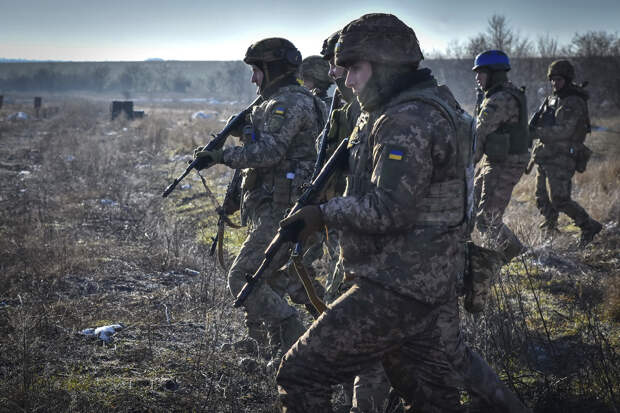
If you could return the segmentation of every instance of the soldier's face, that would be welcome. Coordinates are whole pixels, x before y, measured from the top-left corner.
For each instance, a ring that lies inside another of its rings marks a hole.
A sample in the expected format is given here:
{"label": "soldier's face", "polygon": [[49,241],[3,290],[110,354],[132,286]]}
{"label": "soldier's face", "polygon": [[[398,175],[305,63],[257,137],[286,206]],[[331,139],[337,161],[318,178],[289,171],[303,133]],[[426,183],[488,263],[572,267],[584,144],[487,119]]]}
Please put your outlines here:
{"label": "soldier's face", "polygon": [[556,92],[562,89],[565,85],[565,79],[561,76],[552,76],[550,79],[554,92]]}
{"label": "soldier's face", "polygon": [[255,84],[259,89],[263,81],[264,75],[263,71],[257,66],[253,64],[251,65],[252,69],[252,73],[251,82]]}
{"label": "soldier's face", "polygon": [[346,76],[346,69],[343,67],[335,65],[333,57],[329,62],[330,68],[328,74],[334,80],[336,80]]}
{"label": "soldier's face", "polygon": [[372,75],[372,64],[368,61],[358,61],[351,65],[348,69],[347,78],[346,76],[345,86],[352,89],[353,93],[357,96],[361,94],[368,81]]}
{"label": "soldier's face", "polygon": [[477,84],[479,88],[485,90],[486,88],[487,83],[488,79],[488,73],[485,71],[477,70],[475,75],[475,79]]}

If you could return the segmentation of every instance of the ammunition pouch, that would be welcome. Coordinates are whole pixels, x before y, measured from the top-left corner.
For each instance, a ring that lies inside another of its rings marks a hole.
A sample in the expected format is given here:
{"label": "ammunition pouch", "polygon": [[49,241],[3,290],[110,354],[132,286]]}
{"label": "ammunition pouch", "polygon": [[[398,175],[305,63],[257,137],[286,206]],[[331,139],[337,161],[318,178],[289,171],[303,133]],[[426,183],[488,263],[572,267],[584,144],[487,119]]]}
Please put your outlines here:
{"label": "ammunition pouch", "polygon": [[488,135],[485,143],[484,152],[489,160],[493,162],[502,162],[506,160],[510,151],[510,134],[506,133],[501,133],[495,132]]}
{"label": "ammunition pouch", "polygon": [[453,180],[431,184],[428,195],[419,202],[418,207],[418,213],[415,220],[415,224],[423,226],[433,226],[440,225],[453,226],[461,224],[465,213],[464,209],[465,189],[465,184],[462,178]]}
{"label": "ammunition pouch", "polygon": [[503,261],[502,254],[497,252],[477,245],[470,241],[466,245],[466,252],[467,258],[464,277],[464,289],[465,291],[464,304],[466,310],[471,313],[476,313],[480,312],[484,309],[490,290],[491,283],[499,272]]}
{"label": "ammunition pouch", "polygon": [[580,144],[574,151],[573,155],[575,162],[575,170],[580,173],[585,172],[588,162],[592,154],[592,150],[590,150],[586,145]]}

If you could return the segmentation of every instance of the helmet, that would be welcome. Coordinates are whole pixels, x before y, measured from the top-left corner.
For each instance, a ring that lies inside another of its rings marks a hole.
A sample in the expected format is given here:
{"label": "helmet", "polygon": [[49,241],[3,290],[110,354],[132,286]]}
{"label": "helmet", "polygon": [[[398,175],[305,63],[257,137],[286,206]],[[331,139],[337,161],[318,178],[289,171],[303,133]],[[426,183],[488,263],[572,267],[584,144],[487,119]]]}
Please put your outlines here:
{"label": "helmet", "polygon": [[356,61],[362,60],[393,65],[418,65],[423,58],[417,37],[412,29],[392,14],[372,13],[363,16],[351,22],[340,32],[340,36],[335,48],[335,63],[339,66],[347,66]]}
{"label": "helmet", "polygon": [[553,76],[561,76],[565,78],[569,82],[573,80],[575,76],[575,71],[573,65],[567,60],[556,60],[551,63],[548,68],[547,76],[549,79]]}
{"label": "helmet", "polygon": [[302,62],[300,71],[302,79],[313,79],[319,88],[323,87],[328,88],[331,83],[328,73],[330,68],[329,63],[320,56],[314,55],[305,58]]}
{"label": "helmet", "polygon": [[481,69],[487,69],[493,71],[509,71],[511,68],[509,59],[507,55],[503,51],[499,50],[488,50],[478,54],[475,58],[474,65],[472,69],[474,71]]}
{"label": "helmet", "polygon": [[337,31],[324,40],[321,52],[322,58],[328,61],[334,57],[335,46],[339,39],[340,31]]}
{"label": "helmet", "polygon": [[291,42],[282,38],[268,38],[259,41],[253,44],[247,49],[245,57],[243,61],[247,64],[254,64],[262,62],[269,63],[269,62],[282,61],[292,66],[298,67],[301,63],[301,54]]}

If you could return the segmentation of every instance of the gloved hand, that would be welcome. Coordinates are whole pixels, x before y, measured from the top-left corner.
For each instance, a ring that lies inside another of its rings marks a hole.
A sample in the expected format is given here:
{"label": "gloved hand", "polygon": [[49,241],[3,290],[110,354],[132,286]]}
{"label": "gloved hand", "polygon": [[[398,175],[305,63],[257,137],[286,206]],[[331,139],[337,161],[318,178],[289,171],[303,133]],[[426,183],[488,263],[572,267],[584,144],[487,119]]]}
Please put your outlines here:
{"label": "gloved hand", "polygon": [[222,162],[223,150],[221,149],[217,149],[209,151],[204,149],[204,147],[199,147],[194,150],[193,156],[194,160],[199,159],[195,169],[201,170]]}
{"label": "gloved hand", "polygon": [[303,243],[308,237],[314,233],[319,231],[324,227],[324,223],[322,211],[318,205],[310,205],[302,208],[298,211],[280,222],[281,231],[289,232],[286,237],[292,241],[298,241]]}

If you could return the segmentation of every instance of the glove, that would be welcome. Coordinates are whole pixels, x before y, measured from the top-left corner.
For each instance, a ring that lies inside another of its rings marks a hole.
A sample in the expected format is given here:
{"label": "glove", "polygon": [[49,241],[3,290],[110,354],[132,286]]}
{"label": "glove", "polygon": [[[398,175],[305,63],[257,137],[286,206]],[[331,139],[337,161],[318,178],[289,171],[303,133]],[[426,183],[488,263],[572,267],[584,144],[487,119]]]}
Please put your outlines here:
{"label": "glove", "polygon": [[281,231],[289,233],[284,238],[297,242],[303,242],[311,235],[319,231],[324,227],[324,223],[322,211],[318,205],[310,205],[302,208],[298,211],[280,222]]}
{"label": "glove", "polygon": [[217,149],[209,151],[204,149],[204,147],[199,147],[194,150],[193,156],[194,160],[198,160],[198,163],[196,165],[196,169],[201,170],[212,166],[216,164],[222,163],[223,151],[222,149]]}

